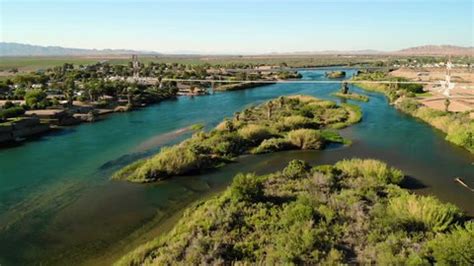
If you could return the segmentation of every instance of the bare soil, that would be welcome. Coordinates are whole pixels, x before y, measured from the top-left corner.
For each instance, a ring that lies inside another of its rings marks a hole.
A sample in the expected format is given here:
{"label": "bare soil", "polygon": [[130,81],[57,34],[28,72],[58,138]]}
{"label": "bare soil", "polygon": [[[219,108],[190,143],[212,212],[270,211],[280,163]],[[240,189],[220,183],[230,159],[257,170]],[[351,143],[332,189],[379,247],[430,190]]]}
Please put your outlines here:
{"label": "bare soil", "polygon": [[[464,112],[469,111],[471,116],[474,120],[474,70],[469,71],[468,69],[464,68],[451,69],[451,82],[455,84],[455,87],[450,91],[451,96],[450,101],[449,111],[456,112]],[[442,80],[445,80],[446,70],[442,68],[402,68],[390,73],[392,76],[403,77],[412,80],[434,82]],[[443,95],[439,85],[428,84],[424,86],[425,91],[429,92],[429,96],[418,97],[419,102],[431,108],[441,110],[445,110],[445,101],[446,97]]]}

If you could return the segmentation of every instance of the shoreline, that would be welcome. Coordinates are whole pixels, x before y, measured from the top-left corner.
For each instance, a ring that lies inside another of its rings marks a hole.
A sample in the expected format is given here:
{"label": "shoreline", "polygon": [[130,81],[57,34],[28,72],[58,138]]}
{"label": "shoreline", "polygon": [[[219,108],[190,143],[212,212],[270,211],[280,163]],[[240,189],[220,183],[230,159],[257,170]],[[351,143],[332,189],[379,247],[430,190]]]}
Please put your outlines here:
{"label": "shoreline", "polygon": [[[474,147],[469,148],[468,144],[463,144],[453,136],[451,136],[449,126],[454,124],[465,125],[464,123],[460,122],[459,118],[452,117],[455,113],[440,111],[424,105],[415,97],[400,96],[397,98],[393,98],[393,94],[389,94],[385,85],[369,84],[364,84],[355,82],[354,85],[363,90],[383,94],[388,100],[388,104],[394,107],[397,111],[401,112],[426,124],[442,133],[445,137],[445,141],[462,148],[474,155]],[[470,119],[470,123],[473,124],[474,120]],[[438,122],[437,120],[443,120],[444,122]],[[469,134],[468,130],[465,131]],[[474,132],[470,133],[474,134]],[[472,134],[471,138],[473,138]]]}
{"label": "shoreline", "polygon": [[[114,113],[129,112],[150,106],[168,100],[173,100],[183,96],[191,97],[198,96],[205,96],[209,94],[193,95],[181,95],[178,93],[167,98],[161,99],[155,102],[138,104],[138,105],[131,108],[121,105],[117,105],[112,108],[93,108],[90,110],[98,113],[90,118],[88,113],[84,113],[76,112],[68,115],[68,122],[63,125],[55,125],[48,122],[44,123],[44,121],[37,124],[44,127],[47,126],[48,128],[33,134],[26,134],[20,138],[14,137],[13,129],[11,133],[4,133],[4,136],[0,136],[0,150],[3,149],[16,147],[35,140],[47,135],[51,132],[79,125],[85,123],[93,123],[98,122],[104,119],[109,115]],[[242,90],[254,88],[273,84],[278,81],[276,79],[274,83],[261,83],[249,81],[250,82],[234,84],[228,84],[217,87],[214,91],[219,92]],[[27,120],[34,118],[36,116],[24,116],[16,118],[19,118]],[[297,71],[295,75],[288,78],[284,78],[281,80],[292,80],[299,73]],[[68,113],[69,109],[58,109],[60,113]],[[0,134],[1,132],[2,123],[9,123],[7,122],[0,123]],[[74,106],[79,109],[85,106]],[[52,110],[50,109],[41,109],[39,111]],[[43,120],[50,120],[50,118],[47,119],[43,118]],[[3,131],[8,131],[4,129]]]}

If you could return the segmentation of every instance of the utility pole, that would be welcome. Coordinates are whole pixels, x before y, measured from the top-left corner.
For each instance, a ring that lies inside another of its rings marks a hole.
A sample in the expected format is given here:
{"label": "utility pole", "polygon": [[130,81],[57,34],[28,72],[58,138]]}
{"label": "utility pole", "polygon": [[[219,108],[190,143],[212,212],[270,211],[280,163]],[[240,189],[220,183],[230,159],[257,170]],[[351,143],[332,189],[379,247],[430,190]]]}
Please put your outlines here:
{"label": "utility pole", "polygon": [[133,75],[133,79],[136,81],[138,81],[139,77],[140,66],[138,60],[138,56],[136,55],[132,55],[132,61]]}
{"label": "utility pole", "polygon": [[452,68],[451,57],[449,57],[448,61],[446,64],[446,71],[445,80],[443,86],[443,95],[445,95],[448,99],[450,96],[450,91],[454,88],[455,84],[453,83],[451,83],[451,70]]}

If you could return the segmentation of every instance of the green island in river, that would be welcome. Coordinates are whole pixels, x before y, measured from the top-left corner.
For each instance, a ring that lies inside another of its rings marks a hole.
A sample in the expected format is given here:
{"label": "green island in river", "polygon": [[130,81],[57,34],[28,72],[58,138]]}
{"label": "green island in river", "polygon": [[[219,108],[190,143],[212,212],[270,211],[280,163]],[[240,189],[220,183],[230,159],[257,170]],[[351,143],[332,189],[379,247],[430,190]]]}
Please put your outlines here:
{"label": "green island in river", "polygon": [[125,167],[114,174],[112,178],[137,182],[150,182],[164,179],[174,176],[195,173],[205,169],[214,168],[230,161],[237,156],[247,153],[255,154],[294,149],[323,149],[326,144],[331,142],[347,144],[348,140],[343,139],[335,130],[360,121],[362,116],[360,108],[354,105],[346,104],[338,105],[334,102],[303,95],[280,97],[254,107],[250,107],[234,115],[233,119],[227,119],[209,132],[199,132],[181,143],[173,146],[164,148],[156,155],[148,159],[140,160]]}
{"label": "green island in river", "polygon": [[294,160],[282,171],[262,176],[251,174],[238,174],[231,185],[222,194],[200,203],[189,209],[170,232],[145,244],[123,257],[117,265],[225,264],[310,264],[337,265],[342,263],[388,265],[472,265],[474,261],[474,223],[468,220],[458,208],[451,204],[443,203],[431,196],[415,195],[400,187],[404,175],[401,171],[376,160],[349,159],[340,161],[332,165],[320,165],[313,168],[304,161]]}

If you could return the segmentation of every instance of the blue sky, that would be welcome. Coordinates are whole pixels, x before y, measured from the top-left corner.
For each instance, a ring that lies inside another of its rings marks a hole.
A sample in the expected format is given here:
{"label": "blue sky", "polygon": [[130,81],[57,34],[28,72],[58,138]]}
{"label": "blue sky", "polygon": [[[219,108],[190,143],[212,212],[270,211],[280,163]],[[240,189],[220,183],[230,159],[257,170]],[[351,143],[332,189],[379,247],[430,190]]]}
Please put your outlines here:
{"label": "blue sky", "polygon": [[171,52],[192,51],[210,53],[255,53],[336,50],[357,50],[364,49],[395,50],[407,47],[429,44],[449,44],[473,47],[473,4],[474,0],[428,1],[375,0],[369,1],[301,1],[279,0],[207,1],[191,0],[163,1],[83,0],[44,1],[1,0],[1,41],[83,48],[117,48]]}

